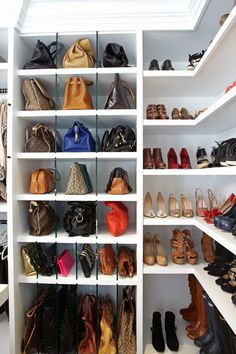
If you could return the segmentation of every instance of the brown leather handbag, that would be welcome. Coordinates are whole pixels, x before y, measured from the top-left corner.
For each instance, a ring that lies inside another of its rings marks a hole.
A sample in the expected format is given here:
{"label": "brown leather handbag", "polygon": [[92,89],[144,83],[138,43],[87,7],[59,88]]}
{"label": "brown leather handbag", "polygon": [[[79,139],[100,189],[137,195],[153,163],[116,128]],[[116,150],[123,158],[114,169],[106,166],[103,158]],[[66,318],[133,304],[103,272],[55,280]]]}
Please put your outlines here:
{"label": "brown leather handbag", "polygon": [[132,277],[135,275],[136,271],[136,260],[135,251],[127,247],[120,247],[119,251],[118,262],[118,272],[119,276],[123,277],[127,276]]}
{"label": "brown leather handbag", "polygon": [[94,109],[93,104],[91,96],[89,91],[87,87],[93,84],[93,81],[89,80],[84,80],[80,77],[72,77],[67,81],[64,98],[64,102],[63,109],[66,110],[81,110]]}
{"label": "brown leather handbag", "polygon": [[25,151],[28,152],[54,152],[55,150],[55,136],[53,131],[49,129],[46,125],[39,123],[31,128],[31,133],[29,128],[26,131],[26,136]]}
{"label": "brown leather handbag", "polygon": [[30,183],[30,193],[35,194],[42,194],[49,193],[53,191],[55,186],[55,173],[53,170],[49,169],[38,169],[31,174]]}
{"label": "brown leather handbag", "polygon": [[85,38],[84,39],[78,40],[72,45],[65,55],[63,61],[63,67],[66,68],[87,68],[94,67],[95,59],[93,50],[89,39]]}
{"label": "brown leather handbag", "polygon": [[131,103],[129,99],[128,100],[128,95],[129,95],[133,103],[135,103],[135,97],[131,89],[128,85],[126,81],[121,80],[119,74],[115,74],[115,78],[112,84],[111,85],[107,100],[105,105],[105,109],[131,109]]}
{"label": "brown leather handbag", "polygon": [[26,103],[25,104],[25,109],[30,111],[35,110],[51,110],[55,108],[55,106],[54,102],[48,94],[47,92],[39,81],[38,79],[34,78],[30,79],[27,79],[23,81],[22,89],[25,99]]}
{"label": "brown leather handbag", "polygon": [[123,194],[127,194],[130,192],[132,192],[132,189],[129,183],[128,173],[122,168],[118,167],[114,169],[113,170],[110,175],[109,181],[108,181],[106,189],[106,193],[112,194],[116,194],[118,195]]}
{"label": "brown leather handbag", "polygon": [[112,245],[104,245],[103,247],[99,249],[100,264],[100,268],[101,272],[105,275],[112,275],[114,271],[116,266],[115,259],[116,256],[114,251]]}
{"label": "brown leather handbag", "polygon": [[54,231],[56,222],[56,215],[54,209],[46,202],[35,201],[31,201],[30,204],[29,215],[30,235],[39,236],[49,235],[50,234]]}
{"label": "brown leather handbag", "polygon": [[81,354],[97,354],[96,337],[95,327],[96,309],[96,300],[95,296],[87,294],[86,295],[82,297],[81,301],[82,311],[81,310],[82,318],[83,322],[84,320],[85,330],[86,328],[85,336],[81,341],[79,344],[78,348],[78,352]]}

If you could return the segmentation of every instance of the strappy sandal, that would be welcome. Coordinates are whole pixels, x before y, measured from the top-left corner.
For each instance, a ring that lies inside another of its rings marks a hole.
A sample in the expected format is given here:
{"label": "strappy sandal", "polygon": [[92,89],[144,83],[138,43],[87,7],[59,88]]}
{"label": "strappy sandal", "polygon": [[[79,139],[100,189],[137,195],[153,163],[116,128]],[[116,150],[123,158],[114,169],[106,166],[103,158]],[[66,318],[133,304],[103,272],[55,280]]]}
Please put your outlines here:
{"label": "strappy sandal", "polygon": [[201,217],[205,217],[205,214],[208,210],[207,205],[203,196],[203,193],[201,189],[200,188],[196,188],[195,191],[196,208],[196,212],[197,216]]}
{"label": "strappy sandal", "polygon": [[158,119],[159,114],[158,111],[157,105],[153,104],[149,104],[147,107],[146,112],[146,119]]}
{"label": "strappy sandal", "polygon": [[179,264],[184,264],[186,260],[184,252],[184,237],[180,230],[179,229],[175,229],[174,231],[173,229],[173,236],[171,240],[170,239],[170,243],[172,250],[172,259],[174,263]]}
{"label": "strappy sandal", "polygon": [[192,238],[191,234],[189,230],[186,229],[182,231],[182,233],[184,237],[184,241],[186,249],[186,258],[188,263],[194,265],[192,264],[196,264],[198,260],[198,253],[195,251],[194,246],[194,242]]}

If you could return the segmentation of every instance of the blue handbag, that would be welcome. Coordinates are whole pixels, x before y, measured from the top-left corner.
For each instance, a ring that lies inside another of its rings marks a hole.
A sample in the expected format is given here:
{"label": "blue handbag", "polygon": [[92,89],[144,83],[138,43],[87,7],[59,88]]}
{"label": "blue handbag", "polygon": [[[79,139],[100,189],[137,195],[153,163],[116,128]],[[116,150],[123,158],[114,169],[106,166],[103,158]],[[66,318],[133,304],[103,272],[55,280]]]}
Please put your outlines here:
{"label": "blue handbag", "polygon": [[83,124],[76,121],[71,129],[70,127],[64,138],[64,151],[67,152],[95,152],[96,150],[96,143],[91,133],[88,128],[84,127]]}

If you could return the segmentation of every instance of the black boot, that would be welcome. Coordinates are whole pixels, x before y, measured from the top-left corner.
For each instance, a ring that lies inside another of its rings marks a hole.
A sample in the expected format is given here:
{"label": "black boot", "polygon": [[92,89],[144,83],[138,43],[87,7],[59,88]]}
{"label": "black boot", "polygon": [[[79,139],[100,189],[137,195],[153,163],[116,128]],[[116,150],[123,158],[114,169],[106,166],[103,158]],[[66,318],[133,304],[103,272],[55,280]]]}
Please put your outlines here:
{"label": "black boot", "polygon": [[164,352],[165,350],[165,345],[162,328],[161,320],[161,316],[160,312],[154,312],[153,315],[153,319],[152,326],[151,331],[152,329],[152,342],[154,349],[158,352]]}
{"label": "black boot", "polygon": [[205,291],[203,295],[205,307],[208,320],[208,330],[206,334],[200,337],[199,337],[194,340],[194,343],[197,347],[202,348],[205,346],[209,345],[214,338],[213,335],[212,324],[210,320],[211,319],[210,314],[209,303],[209,299]]}
{"label": "black boot", "polygon": [[176,335],[175,318],[175,316],[173,312],[167,311],[165,314],[165,325],[166,337],[166,341],[168,348],[172,351],[178,351],[179,347],[179,343],[178,339]]}
{"label": "black boot", "polygon": [[235,351],[233,351],[231,343],[231,335],[230,330],[231,330],[229,326],[223,317],[219,314],[218,316],[218,320],[220,332],[220,337],[222,342],[223,352],[225,354],[232,354],[236,353]]}

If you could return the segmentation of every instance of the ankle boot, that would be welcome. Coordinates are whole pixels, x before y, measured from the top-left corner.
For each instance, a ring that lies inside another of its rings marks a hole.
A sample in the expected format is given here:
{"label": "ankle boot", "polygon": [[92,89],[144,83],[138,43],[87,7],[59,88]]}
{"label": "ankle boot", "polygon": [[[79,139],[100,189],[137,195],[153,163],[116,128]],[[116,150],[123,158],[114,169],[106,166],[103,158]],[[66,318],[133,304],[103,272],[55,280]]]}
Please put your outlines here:
{"label": "ankle boot", "polygon": [[203,295],[205,307],[208,320],[208,330],[205,335],[195,338],[194,343],[197,347],[202,348],[205,346],[209,345],[212,341],[214,339],[212,325],[211,321],[210,312],[209,298],[205,292],[204,293]]}
{"label": "ankle boot", "polygon": [[146,169],[152,169],[153,167],[153,163],[152,159],[151,150],[150,148],[144,148],[143,151],[143,168]]}
{"label": "ankle boot", "polygon": [[161,319],[161,315],[160,312],[154,312],[153,315],[153,319],[151,331],[152,331],[152,342],[154,349],[158,352],[164,352],[165,350],[165,344],[163,335]]}
{"label": "ankle boot", "polygon": [[170,148],[168,154],[168,169],[178,169],[179,167],[178,161],[177,160],[177,156],[174,148]]}
{"label": "ankle boot", "polygon": [[166,167],[166,165],[163,160],[162,155],[161,148],[154,148],[153,151],[153,158],[155,169],[165,169]]}
{"label": "ankle boot", "polygon": [[176,335],[175,318],[175,316],[173,312],[167,311],[165,314],[165,325],[166,337],[166,341],[168,348],[172,351],[178,351],[179,347],[179,343],[178,339]]}
{"label": "ankle boot", "polygon": [[187,326],[186,329],[188,333],[188,337],[191,339],[195,339],[195,338],[203,336],[207,331],[208,329],[208,325],[207,321],[206,312],[204,304],[203,293],[203,289],[199,282],[197,281],[196,280],[196,284],[197,306],[197,318],[196,322],[191,325]]}
{"label": "ankle boot", "polygon": [[188,277],[189,288],[192,300],[188,308],[182,309],[181,308],[180,313],[185,321],[195,321],[197,318],[197,310],[196,306],[197,302],[196,295],[196,279],[194,275],[190,274]]}

